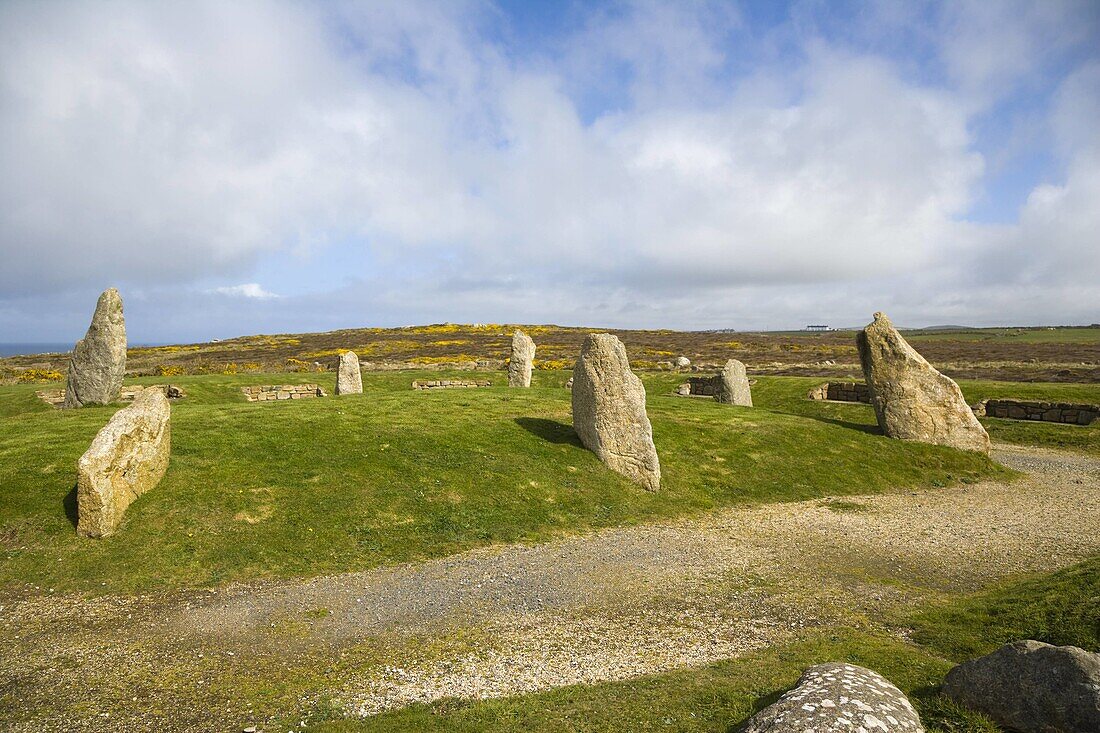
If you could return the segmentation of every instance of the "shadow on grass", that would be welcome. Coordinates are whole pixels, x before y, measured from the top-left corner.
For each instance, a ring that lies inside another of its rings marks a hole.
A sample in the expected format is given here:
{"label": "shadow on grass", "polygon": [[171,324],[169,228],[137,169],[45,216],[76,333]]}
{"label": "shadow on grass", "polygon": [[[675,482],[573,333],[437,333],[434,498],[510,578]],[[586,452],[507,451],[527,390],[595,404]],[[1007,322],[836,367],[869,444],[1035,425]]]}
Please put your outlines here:
{"label": "shadow on grass", "polygon": [[740,722],[730,724],[725,733],[742,733],[747,728],[751,718],[761,711],[779,700],[780,697],[788,691],[792,687],[786,687],[758,697],[754,700],[752,713]]}
{"label": "shadow on grass", "polygon": [[549,442],[559,444],[569,444],[583,449],[583,445],[571,426],[554,420],[539,418],[519,417],[514,420],[519,426],[538,437]]}
{"label": "shadow on grass", "polygon": [[66,495],[63,500],[63,506],[65,514],[75,529],[78,523],[77,487],[75,483],[71,490]]}
{"label": "shadow on grass", "polygon": [[827,423],[873,435],[883,435],[881,428],[877,425],[871,425],[843,420],[835,418],[807,415],[811,419]]}

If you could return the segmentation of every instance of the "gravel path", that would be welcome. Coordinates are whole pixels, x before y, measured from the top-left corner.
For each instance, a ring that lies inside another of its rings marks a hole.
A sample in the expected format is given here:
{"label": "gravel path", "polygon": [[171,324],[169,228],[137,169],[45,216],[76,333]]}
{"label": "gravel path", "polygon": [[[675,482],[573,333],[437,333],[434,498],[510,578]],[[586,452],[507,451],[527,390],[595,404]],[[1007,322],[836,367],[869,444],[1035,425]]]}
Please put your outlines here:
{"label": "gravel path", "polygon": [[[159,597],[31,597],[6,600],[0,611],[9,621],[0,634],[0,686],[19,714],[15,731],[146,729],[154,719],[158,730],[221,730],[261,723],[270,711],[251,710],[224,691],[244,681],[297,680],[298,687],[271,705],[305,709],[324,696],[351,713],[365,714],[444,697],[487,697],[640,675],[731,658],[790,638],[805,627],[883,617],[883,612],[970,590],[1015,573],[1052,570],[1100,552],[1100,461],[1085,456],[999,446],[995,458],[1029,475],[1009,484],[989,482],[945,489],[728,509],[681,521],[608,530],[533,546],[499,546],[419,564],[303,581],[245,585]],[[75,700],[86,700],[78,720],[61,711]]]}

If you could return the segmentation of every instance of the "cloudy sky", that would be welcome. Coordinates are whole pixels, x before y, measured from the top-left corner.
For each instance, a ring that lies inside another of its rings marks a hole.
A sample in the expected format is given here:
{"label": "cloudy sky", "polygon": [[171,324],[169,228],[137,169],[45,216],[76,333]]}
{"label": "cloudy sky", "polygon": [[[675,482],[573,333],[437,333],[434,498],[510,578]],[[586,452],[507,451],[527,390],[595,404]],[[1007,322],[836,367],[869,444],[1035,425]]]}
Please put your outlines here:
{"label": "cloudy sky", "polygon": [[1095,0],[884,2],[464,2],[11,2],[0,3],[0,341],[65,341],[81,336],[99,290],[120,287],[132,342],[189,341],[237,335],[435,322],[528,322],[617,327],[774,328],[863,323],[878,309],[907,325],[1086,323],[1100,321],[1100,8]]}

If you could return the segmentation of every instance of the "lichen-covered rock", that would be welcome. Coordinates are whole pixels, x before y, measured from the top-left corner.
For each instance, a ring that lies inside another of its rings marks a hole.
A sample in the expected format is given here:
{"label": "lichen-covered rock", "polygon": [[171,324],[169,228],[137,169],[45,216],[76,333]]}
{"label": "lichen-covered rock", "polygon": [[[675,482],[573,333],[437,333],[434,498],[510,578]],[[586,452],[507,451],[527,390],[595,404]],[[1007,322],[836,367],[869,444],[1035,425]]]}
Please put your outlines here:
{"label": "lichen-covered rock", "polygon": [[78,513],[77,531],[81,536],[102,537],[113,534],[130,502],[158,484],[167,469],[170,453],[170,403],[160,390],[146,389],[139,392],[131,405],[118,411],[98,433],[87,451],[78,461],[77,501]]}
{"label": "lichen-covered rock", "polygon": [[509,381],[509,387],[530,388],[533,363],[536,347],[532,339],[517,328],[513,335],[511,353],[508,367]]}
{"label": "lichen-covered rock", "polygon": [[771,705],[754,715],[743,729],[743,733],[856,733],[860,731],[867,733],[921,733],[924,729],[917,714],[906,697],[897,687],[872,670],[844,663],[825,663],[805,669],[796,686]]}
{"label": "lichen-covered rock", "polygon": [[1055,646],[1032,640],[1012,642],[988,655],[958,665],[947,674],[942,692],[962,706],[982,713],[1004,728],[1029,733],[1084,733],[1100,731],[1100,655],[1072,646]]}
{"label": "lichen-covered rock", "polygon": [[127,343],[122,301],[117,289],[111,288],[101,293],[90,325],[84,338],[75,345],[69,364],[64,405],[65,408],[109,404],[118,398],[125,372]]}
{"label": "lichen-covered rock", "polygon": [[988,453],[990,448],[989,438],[984,428],[973,414],[956,382],[940,373],[906,342],[883,313],[876,313],[873,322],[856,336],[861,363],[879,425],[888,437],[953,447],[960,449]]}
{"label": "lichen-covered rock", "polygon": [[675,367],[680,368],[686,368],[691,366],[691,362],[689,358],[682,356],[678,356],[674,361]]}
{"label": "lichen-covered rock", "polygon": [[731,358],[726,363],[720,375],[719,385],[714,394],[714,399],[719,403],[752,407],[751,389],[744,364],[737,360]]}
{"label": "lichen-covered rock", "polygon": [[574,429],[584,445],[594,453],[610,468],[651,491],[659,490],[661,469],[652,437],[652,428],[645,409],[645,390],[640,379],[631,372],[625,348],[617,337],[605,333],[587,335],[573,372],[572,409]]}
{"label": "lichen-covered rock", "polygon": [[363,392],[360,364],[357,355],[351,351],[347,351],[340,356],[338,368],[335,395],[358,394]]}

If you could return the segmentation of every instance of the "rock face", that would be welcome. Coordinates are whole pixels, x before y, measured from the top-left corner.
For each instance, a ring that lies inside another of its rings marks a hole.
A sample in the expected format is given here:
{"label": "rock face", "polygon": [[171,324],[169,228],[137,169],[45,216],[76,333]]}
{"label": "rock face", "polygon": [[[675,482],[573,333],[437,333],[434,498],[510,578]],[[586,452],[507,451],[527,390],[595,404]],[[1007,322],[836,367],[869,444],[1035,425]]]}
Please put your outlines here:
{"label": "rock face", "polygon": [[86,335],[75,346],[69,363],[64,408],[109,404],[117,399],[125,372],[127,343],[122,301],[117,289],[111,288],[102,293],[98,300],[96,309]]}
{"label": "rock face", "polygon": [[715,391],[714,398],[719,403],[752,407],[751,391],[744,364],[737,360],[731,358],[726,363],[720,375],[719,388]]}
{"label": "rock face", "polygon": [[88,450],[78,461],[77,503],[78,507],[78,534],[88,537],[103,537],[114,533],[129,503],[158,484],[166,471],[170,454],[170,404],[160,390],[147,389],[140,392],[131,405],[116,412],[106,426],[99,431]]}
{"label": "rock face", "polygon": [[353,351],[347,351],[340,356],[335,393],[337,395],[362,393],[363,389],[359,359]]}
{"label": "rock face", "polygon": [[1029,733],[1082,733],[1100,731],[1100,655],[1072,646],[1058,647],[1032,640],[1012,642],[989,655],[958,665],[947,674],[942,692],[961,705],[985,714],[1003,728]]}
{"label": "rock face", "polygon": [[796,687],[786,693],[776,702],[754,715],[743,729],[743,733],[803,733],[807,731],[822,733],[863,731],[867,733],[924,732],[918,716],[906,697],[898,688],[874,671],[858,666],[840,663],[825,663],[808,668],[799,679]]}
{"label": "rock face", "polygon": [[573,372],[572,411],[574,428],[584,445],[595,453],[610,468],[651,491],[658,491],[660,483],[660,466],[652,435],[652,428],[645,409],[645,390],[640,379],[631,372],[625,348],[617,337],[604,333],[587,335]]}
{"label": "rock face", "polygon": [[947,446],[965,450],[989,452],[990,442],[986,431],[973,414],[956,383],[936,370],[904,340],[884,314],[876,312],[873,322],[857,335],[857,342],[861,363],[879,425],[888,437]]}
{"label": "rock face", "polygon": [[532,368],[536,347],[532,339],[517,328],[513,335],[511,354],[508,369],[510,387],[530,388]]}

